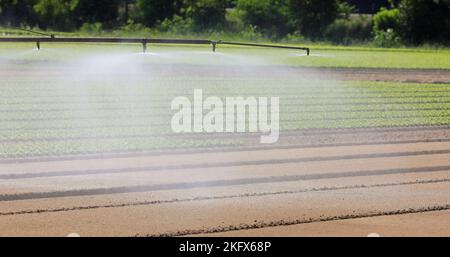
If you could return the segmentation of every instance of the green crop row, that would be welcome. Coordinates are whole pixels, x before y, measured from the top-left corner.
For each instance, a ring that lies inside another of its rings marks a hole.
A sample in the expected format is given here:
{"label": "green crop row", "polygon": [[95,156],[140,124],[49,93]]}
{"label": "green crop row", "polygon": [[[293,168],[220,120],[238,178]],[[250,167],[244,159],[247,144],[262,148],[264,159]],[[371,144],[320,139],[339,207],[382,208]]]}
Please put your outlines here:
{"label": "green crop row", "polygon": [[[162,133],[170,135],[171,133],[170,122],[170,118],[157,120],[145,119],[106,119],[102,121],[96,120],[82,120],[77,122],[76,120],[36,122],[32,123],[22,122],[13,123],[11,126],[5,126],[0,132],[0,141],[5,140],[42,140],[48,138],[56,139],[60,138],[107,137],[113,137],[117,138],[126,137],[134,137],[158,135]],[[323,113],[319,112],[313,113],[287,113],[281,115],[281,127],[289,127],[295,124],[301,127],[314,128],[330,128],[343,126],[347,127],[358,126],[378,126],[379,123],[389,126],[396,126],[398,121],[399,123],[407,121],[408,125],[423,124],[423,121],[434,121],[438,120],[440,124],[450,124],[450,110],[442,111],[416,111],[407,113],[400,111],[388,112],[335,112]]]}
{"label": "green crop row", "polygon": [[56,141],[49,141],[27,142],[11,144],[4,144],[0,149],[0,158],[15,158],[20,157],[43,156],[78,154],[88,154],[103,153],[145,151],[160,149],[186,149],[200,147],[233,146],[241,144],[241,142],[237,140],[224,139],[220,140],[201,140],[183,139],[163,138],[159,137],[157,138],[107,139],[97,139]]}
{"label": "green crop row", "polygon": [[[169,96],[165,95],[157,96],[118,96],[91,96],[87,97],[79,96],[50,97],[46,96],[40,97],[0,98],[0,108],[5,105],[13,105],[17,106],[35,104],[61,104],[59,105],[68,104],[112,103],[159,103],[166,104],[171,102],[175,96]],[[260,93],[261,95],[265,94],[267,96],[279,96],[285,103],[294,100],[316,100],[357,99],[365,99],[369,100],[376,99],[387,99],[426,98],[446,98],[450,97],[450,91],[446,92],[394,92],[394,93],[386,91],[387,92],[363,92],[359,93],[355,92],[351,93],[336,93],[322,92],[303,94],[300,93],[295,95],[284,95],[273,93],[269,95],[266,93]],[[223,99],[224,99],[230,95],[228,95],[221,93],[214,95]],[[247,94],[239,96],[246,97],[251,97]]]}

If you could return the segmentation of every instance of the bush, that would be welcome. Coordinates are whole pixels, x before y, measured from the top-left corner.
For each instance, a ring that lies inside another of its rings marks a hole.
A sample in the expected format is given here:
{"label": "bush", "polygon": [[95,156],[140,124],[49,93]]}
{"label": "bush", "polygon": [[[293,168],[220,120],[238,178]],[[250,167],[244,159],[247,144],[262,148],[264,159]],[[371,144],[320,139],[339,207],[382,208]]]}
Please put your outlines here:
{"label": "bush", "polygon": [[240,10],[236,8],[231,8],[233,9],[227,9],[226,16],[226,21],[225,26],[226,24],[226,29],[231,32],[237,32],[241,31],[247,26],[243,21],[242,16],[243,18],[243,12]]}
{"label": "bush", "polygon": [[9,24],[14,26],[27,25],[31,25],[33,26],[37,24],[37,16],[33,8],[37,1],[38,0],[0,0],[0,24]]}
{"label": "bush", "polygon": [[265,37],[254,27],[255,26],[249,25],[248,26],[238,33],[239,38],[237,39],[241,38],[245,40],[254,41],[258,41]]}
{"label": "bush", "polygon": [[376,32],[374,40],[374,42],[377,46],[384,47],[399,47],[402,45],[400,36],[392,29],[388,29],[387,31],[380,31]]}
{"label": "bush", "polygon": [[343,44],[347,45],[353,43],[357,43],[366,42],[370,40],[372,36],[372,20],[370,16],[357,15],[359,16],[354,16],[349,19],[338,19],[328,26],[324,33],[324,37],[329,40],[336,44]]}
{"label": "bush", "polygon": [[98,0],[94,1],[90,0],[77,0],[78,2],[75,12],[75,14],[78,19],[78,24],[80,25],[86,23],[95,23],[100,22],[106,24],[113,25],[114,22],[116,22],[119,16],[119,11],[118,9],[120,0]]}
{"label": "bush", "polygon": [[175,15],[180,13],[178,13],[181,8],[182,4],[182,0],[137,0],[136,4],[138,9],[141,13],[141,17],[137,19],[144,24],[151,27],[155,25],[159,22],[161,22],[167,19],[171,19]]}
{"label": "bush", "polygon": [[317,39],[321,37],[325,31],[328,26],[335,21],[338,16],[338,0],[289,0],[289,9],[291,13],[291,16],[298,28],[301,34],[313,39]]}
{"label": "bush", "polygon": [[162,22],[161,23],[157,28],[159,30],[163,32],[168,32],[172,34],[186,34],[190,32],[191,32],[193,26],[192,21],[192,19],[186,19],[178,15],[176,15],[171,18],[173,19],[167,19]]}
{"label": "bush", "polygon": [[402,0],[399,5],[399,10],[400,34],[405,41],[415,44],[431,43],[435,42],[440,43],[450,44],[450,0]]}
{"label": "bush", "polygon": [[375,45],[382,47],[398,47],[402,45],[402,40],[399,31],[401,30],[400,25],[400,11],[397,9],[393,9],[389,10],[382,8],[374,17],[374,27],[373,25],[374,41]]}
{"label": "bush", "polygon": [[289,33],[290,29],[288,18],[288,11],[287,6],[284,0],[238,0],[237,5],[237,9],[241,12],[244,23],[248,26],[254,26],[269,37],[274,38],[280,38]]}
{"label": "bush", "polygon": [[152,30],[149,28],[143,25],[138,23],[134,23],[132,19],[128,20],[127,24],[120,27],[116,30],[114,32],[115,35],[120,36],[124,36],[135,37],[139,36],[140,37],[147,37],[152,34]]}
{"label": "bush", "polygon": [[390,29],[396,32],[398,32],[399,31],[400,13],[398,9],[394,9],[388,10],[384,8],[382,8],[374,17],[374,32],[375,34],[379,32],[386,32]]}
{"label": "bush", "polygon": [[226,12],[226,0],[197,0],[191,9],[190,7],[188,13],[187,17],[192,17],[193,25],[195,30],[216,29],[223,26],[225,22]]}
{"label": "bush", "polygon": [[100,35],[103,31],[103,27],[102,23],[98,22],[96,23],[85,23],[80,27],[80,31],[81,33],[85,33],[91,35]]}

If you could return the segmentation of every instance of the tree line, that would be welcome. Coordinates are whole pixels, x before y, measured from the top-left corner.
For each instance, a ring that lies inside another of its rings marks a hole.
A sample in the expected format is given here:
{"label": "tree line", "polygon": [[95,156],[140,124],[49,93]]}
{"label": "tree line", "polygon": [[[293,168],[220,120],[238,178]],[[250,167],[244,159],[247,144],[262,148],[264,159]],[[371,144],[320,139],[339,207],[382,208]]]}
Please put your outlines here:
{"label": "tree line", "polygon": [[357,9],[343,0],[95,0],[0,0],[0,21],[1,25],[36,27],[46,30],[73,31],[92,26],[106,30],[119,28],[132,25],[147,28],[152,28],[187,33],[222,31],[233,33],[252,32],[274,40],[295,36],[315,40],[326,40],[344,44],[356,41],[366,41],[373,40],[384,47],[399,44],[412,44],[435,43],[448,44],[450,40],[450,0],[392,0],[390,8],[382,9],[375,15],[356,15]]}

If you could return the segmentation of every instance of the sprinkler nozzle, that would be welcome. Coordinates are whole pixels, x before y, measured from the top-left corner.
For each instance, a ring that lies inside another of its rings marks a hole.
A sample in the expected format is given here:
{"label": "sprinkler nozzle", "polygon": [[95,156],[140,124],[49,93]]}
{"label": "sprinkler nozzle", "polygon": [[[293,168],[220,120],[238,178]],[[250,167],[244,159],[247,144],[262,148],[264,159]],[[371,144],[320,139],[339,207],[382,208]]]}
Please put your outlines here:
{"label": "sprinkler nozzle", "polygon": [[40,50],[41,49],[40,44],[39,40],[38,42],[37,40],[36,45],[38,50]]}
{"label": "sprinkler nozzle", "polygon": [[223,41],[220,40],[218,41],[211,41],[212,47],[213,52],[216,52],[217,45]]}
{"label": "sprinkler nozzle", "polygon": [[143,44],[143,53],[146,53],[147,51],[147,44],[145,41]]}

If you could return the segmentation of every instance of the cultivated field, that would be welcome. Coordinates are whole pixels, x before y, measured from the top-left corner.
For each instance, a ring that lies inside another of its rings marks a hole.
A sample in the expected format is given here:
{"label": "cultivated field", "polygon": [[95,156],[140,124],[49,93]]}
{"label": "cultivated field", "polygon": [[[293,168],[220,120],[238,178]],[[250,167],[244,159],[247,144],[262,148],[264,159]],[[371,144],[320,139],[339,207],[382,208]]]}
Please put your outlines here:
{"label": "cultivated field", "polygon": [[[388,50],[356,48],[316,47],[310,57],[294,51],[222,47],[214,54],[206,47],[150,47],[150,54],[139,54],[139,46],[89,45],[45,45],[41,51],[33,50],[30,44],[0,45],[0,236],[65,236],[71,233],[89,236],[366,236],[371,233],[387,236],[450,236],[450,50]],[[280,96],[281,135],[278,144],[264,145],[259,143],[260,133],[226,134],[173,134],[170,125],[172,116],[171,101],[176,96],[193,97],[194,89],[202,89],[205,96]]]}

